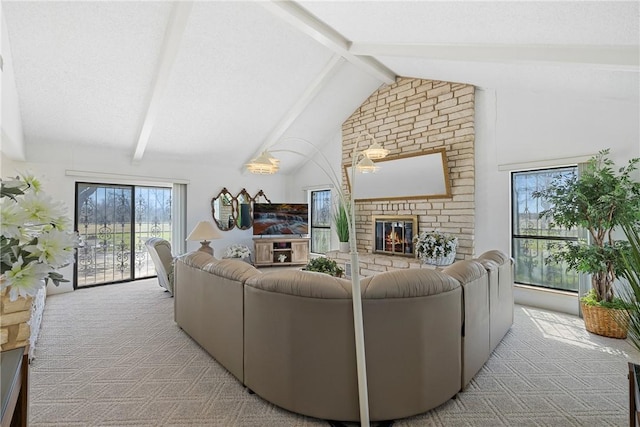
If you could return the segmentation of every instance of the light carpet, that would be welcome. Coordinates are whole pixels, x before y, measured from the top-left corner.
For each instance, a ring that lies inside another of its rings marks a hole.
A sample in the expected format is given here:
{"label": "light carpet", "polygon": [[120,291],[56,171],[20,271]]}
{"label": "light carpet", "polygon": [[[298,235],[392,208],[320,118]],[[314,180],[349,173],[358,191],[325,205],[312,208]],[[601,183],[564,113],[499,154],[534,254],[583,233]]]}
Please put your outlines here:
{"label": "light carpet", "polygon": [[[173,299],[158,286],[155,279],[86,289],[48,297],[35,357],[30,370],[30,426],[327,426],[325,422],[285,411],[247,392],[240,383],[176,326],[173,319]],[[628,424],[627,361],[639,362],[640,356],[626,341],[600,337],[586,332],[582,320],[577,317],[516,305],[514,325],[486,364],[464,392],[432,411],[396,422],[396,426],[621,426]]]}

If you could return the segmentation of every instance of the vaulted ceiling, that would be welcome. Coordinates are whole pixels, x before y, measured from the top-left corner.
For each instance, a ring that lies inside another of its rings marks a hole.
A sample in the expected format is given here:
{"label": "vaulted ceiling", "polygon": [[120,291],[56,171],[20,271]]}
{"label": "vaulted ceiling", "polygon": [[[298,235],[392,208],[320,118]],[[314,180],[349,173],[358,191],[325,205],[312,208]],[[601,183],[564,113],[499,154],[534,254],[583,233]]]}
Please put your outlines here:
{"label": "vaulted ceiling", "polygon": [[482,88],[556,92],[579,97],[638,99],[640,17],[639,2],[467,2],[413,1],[221,2],[17,1],[2,1],[2,13],[10,50],[3,49],[3,61],[13,69],[25,144],[17,147],[5,144],[2,151],[11,157],[28,160],[31,145],[47,143],[107,147],[128,152],[133,163],[164,157],[185,161],[204,158],[239,167],[262,150],[283,139],[301,138],[321,145],[374,90],[400,76],[471,83]]}

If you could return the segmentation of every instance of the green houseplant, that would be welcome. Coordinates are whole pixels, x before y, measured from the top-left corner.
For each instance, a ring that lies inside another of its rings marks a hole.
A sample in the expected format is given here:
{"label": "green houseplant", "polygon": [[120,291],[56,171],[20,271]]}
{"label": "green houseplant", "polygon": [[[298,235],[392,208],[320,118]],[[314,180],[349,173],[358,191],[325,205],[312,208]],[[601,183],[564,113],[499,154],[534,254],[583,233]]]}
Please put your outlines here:
{"label": "green houseplant", "polygon": [[625,235],[629,243],[629,250],[622,253],[622,264],[618,274],[627,281],[629,286],[624,288],[623,297],[627,303],[626,306],[626,318],[621,320],[628,323],[628,335],[632,344],[640,351],[640,237],[637,229],[629,225],[624,225],[623,228]]}
{"label": "green houseplant", "polygon": [[616,271],[621,267],[622,253],[627,248],[627,242],[614,239],[613,231],[617,227],[624,224],[638,225],[640,218],[640,184],[632,179],[631,174],[635,170],[640,159],[636,158],[630,160],[627,165],[615,172],[613,168],[614,162],[608,158],[609,149],[601,151],[589,160],[584,171],[578,175],[573,175],[567,178],[557,177],[543,190],[533,193],[534,197],[543,199],[551,207],[539,213],[542,218],[549,218],[553,224],[570,229],[578,227],[585,229],[589,232],[591,243],[584,240],[576,242],[569,242],[547,258],[546,262],[567,262],[567,269],[591,275],[591,290],[581,301],[587,330],[602,335],[620,338],[626,337],[626,332],[614,327],[609,332],[609,318],[615,324],[612,313],[590,311],[590,307],[617,309],[624,309],[624,302],[619,298],[614,298],[613,285],[616,278]]}
{"label": "green houseplant", "polygon": [[345,204],[340,201],[333,213],[333,218],[338,239],[341,244],[340,251],[343,252],[347,252],[348,250],[349,234],[348,223],[349,207]]}
{"label": "green houseplant", "polygon": [[336,261],[325,257],[312,258],[306,266],[304,270],[323,273],[331,275],[331,276],[340,277],[343,275],[344,271],[342,268],[337,265]]}

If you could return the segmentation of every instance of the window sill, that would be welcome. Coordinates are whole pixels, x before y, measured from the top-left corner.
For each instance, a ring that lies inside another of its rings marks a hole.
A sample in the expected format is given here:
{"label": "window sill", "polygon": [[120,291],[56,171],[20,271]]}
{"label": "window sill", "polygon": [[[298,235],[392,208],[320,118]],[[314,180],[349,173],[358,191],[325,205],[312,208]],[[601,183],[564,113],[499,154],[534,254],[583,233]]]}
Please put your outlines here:
{"label": "window sill", "polygon": [[551,289],[519,284],[514,284],[514,299],[517,304],[531,306],[574,315],[579,315],[578,293],[574,292]]}

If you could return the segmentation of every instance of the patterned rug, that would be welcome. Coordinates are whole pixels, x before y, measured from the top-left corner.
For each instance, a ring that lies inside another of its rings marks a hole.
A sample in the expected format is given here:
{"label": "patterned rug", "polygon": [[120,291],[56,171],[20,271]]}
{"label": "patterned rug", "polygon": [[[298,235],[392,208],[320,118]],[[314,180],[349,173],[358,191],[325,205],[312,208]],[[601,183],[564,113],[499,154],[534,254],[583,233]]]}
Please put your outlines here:
{"label": "patterned rug", "polygon": [[[328,426],[325,422],[291,413],[248,393],[242,385],[176,326],[173,320],[173,299],[158,286],[155,279],[88,289],[48,297],[37,348],[30,372],[30,426]],[[577,317],[516,305],[514,325],[485,366],[463,393],[432,411],[395,422],[396,426],[622,426],[628,423],[627,361],[640,362],[640,355],[626,341],[604,338],[586,332],[582,320]]]}

